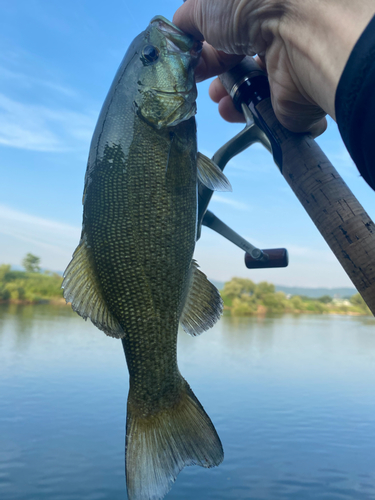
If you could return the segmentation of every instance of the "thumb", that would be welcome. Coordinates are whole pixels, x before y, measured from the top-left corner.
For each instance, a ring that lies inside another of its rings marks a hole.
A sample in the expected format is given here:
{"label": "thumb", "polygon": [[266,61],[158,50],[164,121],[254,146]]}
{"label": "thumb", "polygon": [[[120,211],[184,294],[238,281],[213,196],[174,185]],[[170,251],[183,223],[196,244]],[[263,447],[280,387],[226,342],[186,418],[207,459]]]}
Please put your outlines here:
{"label": "thumb", "polygon": [[183,31],[191,35],[195,38],[199,40],[203,40],[204,38],[202,31],[202,10],[201,5],[199,0],[187,0],[175,13],[173,19],[173,23],[177,26]]}

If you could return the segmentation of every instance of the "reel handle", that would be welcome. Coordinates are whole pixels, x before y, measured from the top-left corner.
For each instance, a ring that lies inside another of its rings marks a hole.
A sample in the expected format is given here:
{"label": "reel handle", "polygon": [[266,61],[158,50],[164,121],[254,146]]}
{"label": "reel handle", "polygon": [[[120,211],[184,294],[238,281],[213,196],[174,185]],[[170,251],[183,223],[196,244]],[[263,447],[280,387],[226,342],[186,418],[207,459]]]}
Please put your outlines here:
{"label": "reel handle", "polygon": [[288,266],[289,260],[287,249],[283,248],[276,248],[274,249],[263,249],[262,251],[265,259],[254,259],[249,253],[245,252],[245,264],[248,269],[275,268],[282,268]]}

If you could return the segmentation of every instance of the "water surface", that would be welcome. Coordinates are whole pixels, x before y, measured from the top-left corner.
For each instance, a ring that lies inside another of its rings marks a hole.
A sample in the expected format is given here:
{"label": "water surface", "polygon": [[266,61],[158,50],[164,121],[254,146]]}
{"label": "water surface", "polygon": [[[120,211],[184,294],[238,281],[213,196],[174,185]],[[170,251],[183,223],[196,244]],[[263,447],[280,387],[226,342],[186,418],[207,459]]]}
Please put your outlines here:
{"label": "water surface", "polygon": [[[225,458],[221,467],[207,470],[196,467],[185,468],[166,500],[309,499],[375,499],[375,319],[331,316],[285,316],[269,318],[233,318],[225,316],[212,330],[195,339],[181,331],[178,354],[180,369],[212,419],[223,442]],[[128,376],[120,341],[108,337],[65,307],[0,305],[0,499],[5,500],[126,500],[124,480],[124,433]]]}

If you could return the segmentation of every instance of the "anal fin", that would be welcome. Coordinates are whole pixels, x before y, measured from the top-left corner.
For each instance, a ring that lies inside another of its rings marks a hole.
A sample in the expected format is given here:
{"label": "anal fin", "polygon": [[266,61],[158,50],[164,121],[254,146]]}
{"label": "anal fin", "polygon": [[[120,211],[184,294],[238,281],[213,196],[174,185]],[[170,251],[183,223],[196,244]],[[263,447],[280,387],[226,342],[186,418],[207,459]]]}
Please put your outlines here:
{"label": "anal fin", "polygon": [[180,318],[180,324],[185,331],[192,336],[196,336],[212,327],[218,320],[222,314],[223,306],[223,301],[217,289],[198,268],[198,265],[195,260],[192,260],[189,273],[189,278],[186,291],[186,296],[183,309]]}

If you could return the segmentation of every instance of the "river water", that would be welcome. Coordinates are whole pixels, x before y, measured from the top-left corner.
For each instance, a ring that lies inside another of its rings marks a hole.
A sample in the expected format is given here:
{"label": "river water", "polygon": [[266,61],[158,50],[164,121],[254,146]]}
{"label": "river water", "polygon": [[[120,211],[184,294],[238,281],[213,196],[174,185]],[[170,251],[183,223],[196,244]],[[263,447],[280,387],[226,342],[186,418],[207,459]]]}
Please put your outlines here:
{"label": "river water", "polygon": [[[233,318],[225,315],[212,330],[195,339],[180,332],[178,354],[180,369],[213,421],[223,442],[225,458],[221,467],[209,470],[190,466],[181,472],[166,500],[231,500],[328,499],[375,499],[375,319],[357,317],[286,315],[266,318]],[[121,343],[108,337],[65,307],[0,305],[0,500],[126,500],[124,478],[124,431],[128,377]]]}

